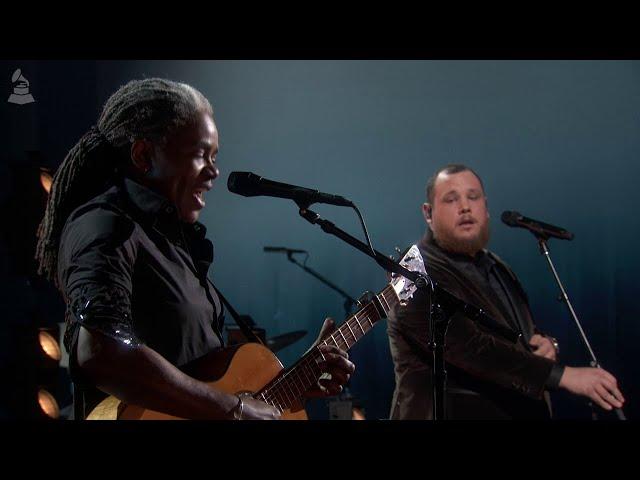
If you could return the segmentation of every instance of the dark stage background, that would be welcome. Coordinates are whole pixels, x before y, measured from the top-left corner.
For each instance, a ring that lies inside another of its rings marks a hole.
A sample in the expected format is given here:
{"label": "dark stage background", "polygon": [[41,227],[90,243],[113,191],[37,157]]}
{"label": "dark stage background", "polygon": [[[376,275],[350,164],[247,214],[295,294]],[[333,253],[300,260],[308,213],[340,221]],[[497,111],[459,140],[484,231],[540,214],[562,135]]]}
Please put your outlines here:
{"label": "dark stage background", "polygon": [[[9,233],[29,217],[29,209],[17,199],[21,189],[15,166],[37,160],[27,151],[40,151],[45,164],[55,169],[80,136],[93,124],[109,94],[132,78],[160,76],[190,83],[202,91],[212,103],[220,136],[220,176],[201,217],[217,250],[211,277],[241,313],[251,315],[270,337],[294,330],[309,330],[307,337],[278,353],[285,366],[296,360],[314,339],[325,315],[344,319],[343,299],[280,255],[263,253],[262,246],[275,245],[309,250],[309,265],[355,297],[365,290],[381,291],[386,276],[372,260],[299,218],[294,202],[270,198],[243,198],[227,192],[226,181],[231,170],[252,171],[272,179],[311,187],[349,197],[361,208],[376,249],[388,254],[418,240],[425,226],[420,212],[426,180],[438,166],[456,161],[470,165],[483,177],[492,215],[491,248],[511,265],[527,289],[539,327],[560,339],[562,362],[584,367],[589,359],[565,307],[558,300],[557,288],[531,234],[508,228],[498,221],[501,212],[508,209],[564,227],[576,234],[573,242],[550,241],[552,257],[602,365],[616,375],[628,400],[625,410],[629,418],[639,418],[639,364],[635,347],[640,342],[637,238],[640,234],[637,185],[640,178],[640,61],[13,61],[0,63],[2,162],[0,166],[0,201],[3,205],[3,240],[0,248],[1,314],[0,352],[4,366],[16,365],[16,332],[33,322],[55,324],[62,321],[63,307],[54,292],[15,261],[29,240],[16,243]],[[368,419],[388,416],[394,380],[384,322],[353,349],[352,356],[358,366],[350,391],[362,402]],[[557,418],[591,418],[584,401],[557,392],[553,395]],[[6,101],[12,91],[11,75],[19,67],[29,82],[35,103],[17,106]],[[362,239],[355,213],[335,207],[317,206],[319,213]],[[326,404],[314,401],[309,410],[313,418],[328,418]],[[14,412],[3,403],[2,417],[11,418]],[[12,390],[11,380],[5,380],[2,391]]]}

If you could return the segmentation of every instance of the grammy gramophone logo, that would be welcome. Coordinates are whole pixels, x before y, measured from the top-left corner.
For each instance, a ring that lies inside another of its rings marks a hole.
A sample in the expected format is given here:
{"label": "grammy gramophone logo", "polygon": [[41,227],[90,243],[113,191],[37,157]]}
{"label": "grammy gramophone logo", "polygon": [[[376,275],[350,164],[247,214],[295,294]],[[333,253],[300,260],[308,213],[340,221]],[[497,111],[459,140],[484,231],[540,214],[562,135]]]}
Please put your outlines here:
{"label": "grammy gramophone logo", "polygon": [[14,84],[13,91],[7,102],[21,105],[35,102],[35,100],[29,92],[29,82],[22,74],[19,68],[12,74],[12,83]]}

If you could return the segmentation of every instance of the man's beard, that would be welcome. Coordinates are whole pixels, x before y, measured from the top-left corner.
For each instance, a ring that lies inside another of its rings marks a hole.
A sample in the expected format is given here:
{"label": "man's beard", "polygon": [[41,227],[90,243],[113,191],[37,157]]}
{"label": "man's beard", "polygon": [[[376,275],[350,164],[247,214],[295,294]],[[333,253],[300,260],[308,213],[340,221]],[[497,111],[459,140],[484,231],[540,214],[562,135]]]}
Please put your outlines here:
{"label": "man's beard", "polygon": [[486,222],[476,236],[469,238],[461,239],[455,237],[448,232],[439,232],[437,235],[435,231],[431,231],[436,242],[443,250],[472,256],[486,247],[488,243],[490,235],[489,222]]}

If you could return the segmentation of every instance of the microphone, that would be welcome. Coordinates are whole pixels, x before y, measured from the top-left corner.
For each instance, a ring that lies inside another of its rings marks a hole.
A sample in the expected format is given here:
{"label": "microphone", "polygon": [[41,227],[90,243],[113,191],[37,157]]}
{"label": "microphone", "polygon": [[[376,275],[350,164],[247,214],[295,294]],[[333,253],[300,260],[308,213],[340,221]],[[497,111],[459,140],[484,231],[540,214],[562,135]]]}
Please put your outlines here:
{"label": "microphone", "polygon": [[572,240],[575,235],[562,228],[532,219],[525,217],[518,212],[512,211],[504,211],[501,216],[501,219],[507,226],[524,228],[529,230],[533,233],[545,237],[552,237],[565,240]]}
{"label": "microphone", "polygon": [[352,207],[353,203],[349,200],[340,196],[321,192],[311,189],[274,181],[266,179],[250,172],[231,172],[227,181],[228,190],[234,193],[248,197],[253,196],[267,196],[291,199],[300,204],[308,206],[314,203],[319,203],[343,206]]}
{"label": "microphone", "polygon": [[307,251],[298,249],[291,249],[284,247],[265,246],[263,249],[264,252],[279,253],[285,253],[289,254],[296,253],[308,253]]}

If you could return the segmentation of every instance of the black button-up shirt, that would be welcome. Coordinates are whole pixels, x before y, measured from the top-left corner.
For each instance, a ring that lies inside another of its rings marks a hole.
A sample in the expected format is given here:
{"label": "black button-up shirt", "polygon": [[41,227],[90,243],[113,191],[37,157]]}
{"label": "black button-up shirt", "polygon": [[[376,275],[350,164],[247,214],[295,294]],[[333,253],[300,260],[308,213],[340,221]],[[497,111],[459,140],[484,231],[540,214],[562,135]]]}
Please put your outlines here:
{"label": "black button-up shirt", "polygon": [[70,370],[74,382],[84,383],[75,365],[75,350],[79,324],[133,346],[142,343],[153,349],[175,366],[180,367],[222,345],[223,311],[218,297],[206,275],[213,258],[213,244],[205,237],[206,229],[201,223],[185,224],[178,219],[175,206],[165,198],[128,178],[77,209],[69,217],[62,232],[59,252],[58,276],[67,304],[65,345],[70,354]]}
{"label": "black button-up shirt", "polygon": [[[493,305],[501,311],[504,317],[509,323],[512,329],[522,335],[522,339],[527,347],[532,336],[536,333],[541,333],[520,314],[526,303],[519,292],[518,287],[513,280],[486,251],[482,250],[476,254],[473,258],[465,255],[447,252],[452,264],[459,268],[487,297],[493,300]],[[545,385],[549,389],[557,389],[565,367],[555,363]]]}
{"label": "black button-up shirt", "polygon": [[491,298],[495,307],[499,309],[514,331],[522,334],[524,342],[527,344],[534,332],[528,322],[519,315],[520,309],[515,308],[514,304],[522,304],[523,300],[516,292],[516,287],[511,279],[498,268],[496,262],[486,251],[482,250],[473,257],[466,255],[447,252],[452,263],[463,272],[471,282],[478,286],[487,297]]}

